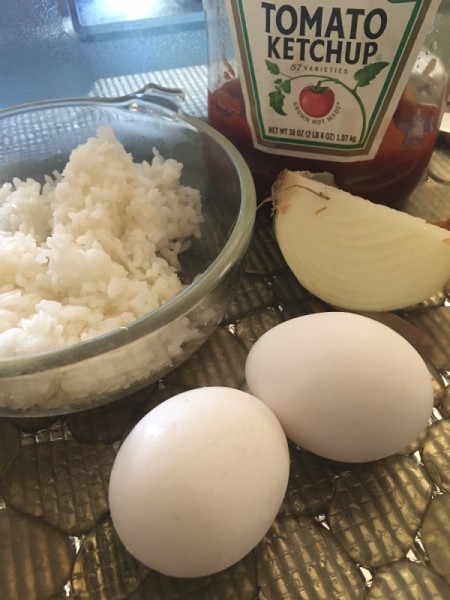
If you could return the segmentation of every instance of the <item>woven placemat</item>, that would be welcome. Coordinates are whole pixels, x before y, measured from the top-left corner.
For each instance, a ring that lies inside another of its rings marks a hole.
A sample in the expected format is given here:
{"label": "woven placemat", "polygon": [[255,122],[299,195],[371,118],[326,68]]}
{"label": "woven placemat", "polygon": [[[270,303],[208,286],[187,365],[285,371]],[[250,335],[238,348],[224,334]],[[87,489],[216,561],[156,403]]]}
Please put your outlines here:
{"label": "woven placemat", "polygon": [[[442,293],[417,308],[398,314],[433,340],[430,346],[418,345],[434,376],[435,408],[430,426],[402,453],[374,463],[344,468],[291,445],[291,474],[287,494],[275,523],[257,548],[233,567],[211,577],[189,580],[167,578],[144,567],[127,553],[114,531],[108,510],[107,489],[113,459],[122,440],[144,413],[181,390],[206,385],[223,385],[245,389],[244,364],[247,353],[258,337],[279,322],[323,308],[297,282],[286,266],[273,237],[270,210],[266,206],[258,211],[256,227],[239,288],[220,326],[200,350],[161,382],[112,405],[58,418],[24,419],[0,419],[0,600],[51,600],[66,598],[82,600],[303,600],[433,600],[450,598],[450,349],[450,306],[448,293]],[[187,87],[186,111],[201,117],[206,113],[206,68],[201,66],[186,70],[135,75],[117,80],[100,80],[93,93],[100,95],[118,95],[138,89],[148,82]],[[407,203],[406,210],[435,219],[448,217],[450,197],[450,161],[445,148],[438,148],[430,166],[429,177]]]}

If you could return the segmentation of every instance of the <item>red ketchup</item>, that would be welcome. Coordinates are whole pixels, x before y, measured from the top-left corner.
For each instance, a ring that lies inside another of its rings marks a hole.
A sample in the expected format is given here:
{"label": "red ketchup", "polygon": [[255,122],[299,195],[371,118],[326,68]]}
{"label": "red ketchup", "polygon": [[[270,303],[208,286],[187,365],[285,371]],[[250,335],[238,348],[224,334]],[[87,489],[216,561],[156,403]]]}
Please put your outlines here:
{"label": "red ketchup", "polygon": [[341,188],[361,197],[377,202],[393,206],[398,205],[414,190],[424,175],[432,154],[439,130],[443,102],[431,105],[421,104],[417,99],[414,87],[408,84],[402,95],[379,148],[373,159],[345,163],[270,154],[254,148],[250,128],[246,119],[245,106],[241,86],[237,78],[225,83],[218,89],[208,94],[208,111],[210,124],[222,133],[236,145],[248,163],[254,178],[260,201],[270,196],[271,187],[282,169],[299,170],[308,170],[314,172],[326,171],[334,173],[336,184]]}

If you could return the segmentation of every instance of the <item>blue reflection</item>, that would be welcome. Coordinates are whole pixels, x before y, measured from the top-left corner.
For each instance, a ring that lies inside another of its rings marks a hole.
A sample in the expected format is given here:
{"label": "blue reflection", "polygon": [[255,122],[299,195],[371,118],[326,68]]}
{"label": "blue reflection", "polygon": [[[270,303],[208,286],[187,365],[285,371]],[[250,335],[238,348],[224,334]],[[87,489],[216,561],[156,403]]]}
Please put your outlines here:
{"label": "blue reflection", "polygon": [[201,11],[202,9],[202,0],[89,0],[73,0],[74,6],[77,13],[80,24],[86,27],[116,23],[126,22],[150,19]]}

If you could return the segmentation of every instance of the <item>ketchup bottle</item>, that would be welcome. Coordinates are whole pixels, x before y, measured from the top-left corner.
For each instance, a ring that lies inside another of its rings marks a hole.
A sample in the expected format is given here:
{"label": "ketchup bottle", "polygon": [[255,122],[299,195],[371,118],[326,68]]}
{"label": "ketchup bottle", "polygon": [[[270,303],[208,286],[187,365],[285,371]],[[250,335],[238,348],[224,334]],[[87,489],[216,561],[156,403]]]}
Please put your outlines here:
{"label": "ketchup bottle", "polygon": [[285,0],[204,0],[208,29],[208,116],[210,124],[227,136],[243,154],[252,171],[260,200],[269,196],[272,185],[282,169],[332,172],[338,186],[356,195],[381,203],[397,206],[413,191],[424,176],[434,148],[448,94],[448,61],[450,57],[450,0],[344,0],[337,3],[327,3],[316,0],[291,1]]}

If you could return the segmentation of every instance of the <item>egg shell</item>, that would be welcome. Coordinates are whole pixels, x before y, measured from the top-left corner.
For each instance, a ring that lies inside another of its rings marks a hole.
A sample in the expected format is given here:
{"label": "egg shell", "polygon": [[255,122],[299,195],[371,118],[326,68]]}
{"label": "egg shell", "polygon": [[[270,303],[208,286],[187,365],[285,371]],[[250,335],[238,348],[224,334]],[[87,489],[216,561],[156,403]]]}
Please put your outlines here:
{"label": "egg shell", "polygon": [[254,548],[267,532],[276,516],[285,494],[289,473],[289,454],[287,440],[280,423],[266,405],[246,392],[226,387],[205,387],[184,392],[169,399],[150,411],[132,430],[120,448],[113,466],[109,488],[109,498],[112,520],[118,534],[128,551],[147,566],[164,574],[180,577],[199,577],[220,571],[238,561]]}
{"label": "egg shell", "polygon": [[330,312],[307,315],[284,322],[265,333],[252,347],[246,360],[246,377],[250,392],[268,405],[278,417],[288,437],[298,445],[318,455],[341,462],[362,462],[376,460],[400,451],[415,439],[427,425],[433,406],[433,389],[431,376],[422,358],[412,345],[397,333],[379,322],[357,314],[341,312]]}

